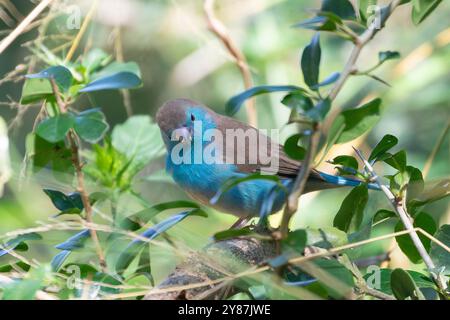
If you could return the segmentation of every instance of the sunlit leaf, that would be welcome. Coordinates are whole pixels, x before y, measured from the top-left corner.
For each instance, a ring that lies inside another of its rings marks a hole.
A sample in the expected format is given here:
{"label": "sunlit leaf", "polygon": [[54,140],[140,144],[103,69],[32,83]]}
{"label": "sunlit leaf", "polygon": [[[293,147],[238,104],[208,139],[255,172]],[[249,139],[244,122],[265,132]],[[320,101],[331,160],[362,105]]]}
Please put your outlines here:
{"label": "sunlit leaf", "polygon": [[387,134],[389,135],[385,135],[372,151],[368,159],[370,161],[375,161],[398,143],[398,139],[395,136]]}

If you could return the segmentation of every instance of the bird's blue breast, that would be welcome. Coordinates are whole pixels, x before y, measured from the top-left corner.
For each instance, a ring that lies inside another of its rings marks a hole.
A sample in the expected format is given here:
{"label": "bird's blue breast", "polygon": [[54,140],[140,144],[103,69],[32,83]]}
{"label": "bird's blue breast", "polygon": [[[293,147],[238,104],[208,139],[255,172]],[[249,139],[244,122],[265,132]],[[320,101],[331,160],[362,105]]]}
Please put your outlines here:
{"label": "bird's blue breast", "polygon": [[[167,159],[167,170],[173,177],[176,183],[188,193],[192,197],[196,200],[208,206],[212,206],[221,211],[233,214],[239,216],[258,216],[261,211],[261,207],[266,200],[271,192],[276,186],[276,182],[265,180],[252,180],[240,183],[222,194],[216,203],[213,206],[210,201],[228,180],[234,178],[242,178],[248,174],[238,172],[237,167],[230,164],[174,164],[169,156]],[[273,203],[273,207],[270,213],[280,210],[285,200],[285,193],[279,192],[274,196]]]}

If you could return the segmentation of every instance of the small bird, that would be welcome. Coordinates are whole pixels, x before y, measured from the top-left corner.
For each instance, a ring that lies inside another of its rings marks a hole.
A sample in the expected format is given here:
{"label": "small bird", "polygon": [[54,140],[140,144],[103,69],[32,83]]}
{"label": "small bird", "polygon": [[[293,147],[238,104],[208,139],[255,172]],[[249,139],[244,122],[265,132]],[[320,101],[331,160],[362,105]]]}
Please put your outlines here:
{"label": "small bird", "polygon": [[[282,209],[288,193],[298,173],[301,163],[289,158],[285,153],[282,146],[272,140],[257,129],[237,120],[219,114],[202,104],[188,99],[177,99],[166,102],[158,111],[156,117],[168,154],[166,160],[166,169],[172,176],[175,182],[193,199],[205,205],[213,207],[222,212],[232,214],[241,218],[255,217],[274,213]],[[330,175],[312,169],[306,185],[304,193],[343,186],[359,186],[361,181]],[[253,174],[263,172],[270,173],[278,176],[284,188],[280,188],[280,183],[274,180],[262,179],[256,179],[244,181],[220,193],[224,185],[233,179],[241,179]],[[252,154],[246,151],[244,157],[236,155],[241,151],[254,150],[256,145],[277,163],[277,168],[272,168],[258,156],[252,158]],[[218,160],[212,163],[207,161],[195,161],[196,153],[206,152],[214,141],[216,150],[210,153]],[[225,143],[236,137],[231,134],[239,130],[248,134],[244,136],[245,143],[241,144]],[[217,138],[213,139],[204,136],[207,129],[222,135],[223,140]],[[257,140],[251,141],[245,138],[253,135]]]}

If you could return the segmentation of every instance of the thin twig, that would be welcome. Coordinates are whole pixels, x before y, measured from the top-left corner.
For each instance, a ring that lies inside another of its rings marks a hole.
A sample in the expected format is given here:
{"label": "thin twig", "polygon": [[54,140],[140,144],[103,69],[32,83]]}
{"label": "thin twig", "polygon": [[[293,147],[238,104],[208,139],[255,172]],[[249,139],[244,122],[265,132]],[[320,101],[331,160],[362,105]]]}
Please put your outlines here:
{"label": "thin twig", "polygon": [[439,275],[437,273],[436,267],[430,256],[428,254],[425,248],[413,226],[411,218],[402,202],[397,199],[388,187],[382,184],[380,179],[375,172],[371,164],[366,160],[361,151],[355,148],[355,151],[359,157],[364,163],[366,169],[371,176],[372,180],[377,184],[386,196],[397,213],[405,228],[407,230],[410,232],[409,234],[418,252],[422,258],[429,272],[433,278],[440,289],[445,290],[446,286]]}
{"label": "thin twig", "polygon": [[450,120],[448,120],[446,126],[442,132],[434,147],[427,160],[422,171],[423,178],[425,179],[427,176],[436,155],[443,143],[448,132],[449,132],[450,126]]}
{"label": "thin twig", "polygon": [[31,24],[37,17],[53,0],[43,0],[43,1],[39,3],[21,23],[6,37],[0,42],[0,54],[4,52],[9,46],[19,35],[23,33],[30,23]]}
{"label": "thin twig", "polygon": [[[114,42],[115,52],[116,58],[118,62],[122,62],[124,61],[124,57],[122,41],[122,34],[121,27],[117,26],[115,30],[115,35]],[[126,89],[122,89],[124,90],[120,90],[127,115],[129,117],[131,117],[133,113],[131,102],[130,90]]]}
{"label": "thin twig", "polygon": [[81,40],[87,29],[89,24],[95,13],[98,4],[98,0],[94,0],[85,18],[77,35],[74,40],[70,49],[65,59],[65,62],[69,62],[73,57],[78,46],[81,41]]}
{"label": "thin twig", "polygon": [[[243,78],[245,88],[249,89],[254,86],[249,66],[244,55],[230,36],[225,25],[215,16],[214,8],[215,0],[204,0],[204,12],[205,12],[209,28],[222,42],[229,52],[234,58]],[[254,98],[248,100],[246,111],[249,124],[252,126],[257,127],[257,116]]]}
{"label": "thin twig", "polygon": [[[86,221],[89,223],[93,223],[92,213],[92,209],[87,191],[86,191],[84,179],[84,174],[82,170],[82,164],[80,159],[79,148],[79,139],[74,130],[70,129],[67,134],[67,138],[69,142],[71,150],[72,158],[72,163],[75,169],[75,173],[77,180],[78,185],[77,190],[80,194],[86,215]],[[104,254],[100,244],[99,238],[95,229],[89,227],[89,231],[94,244],[101,268],[105,271],[106,269],[106,262]],[[57,104],[59,108],[62,113],[67,113],[67,106],[61,98],[59,92],[57,85],[54,79],[50,79],[50,80]]]}

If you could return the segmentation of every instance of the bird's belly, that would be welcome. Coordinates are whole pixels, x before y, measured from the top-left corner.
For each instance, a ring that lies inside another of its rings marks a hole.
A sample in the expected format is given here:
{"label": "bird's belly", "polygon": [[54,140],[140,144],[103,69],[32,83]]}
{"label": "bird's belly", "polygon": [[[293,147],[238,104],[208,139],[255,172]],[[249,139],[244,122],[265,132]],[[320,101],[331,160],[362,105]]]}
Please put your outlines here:
{"label": "bird's belly", "polygon": [[[240,217],[257,216],[260,214],[261,208],[269,193],[275,185],[273,181],[259,180],[252,180],[243,182],[223,193],[215,204],[211,204],[210,200],[219,192],[221,187],[230,179],[244,177],[246,174],[237,173],[234,167],[226,164],[213,165],[199,164],[183,164],[178,166],[173,166],[170,170],[175,181],[191,198],[203,204],[214,208],[222,212],[229,213]],[[275,212],[281,209],[285,195],[281,193],[273,198],[272,208],[269,213]]]}

